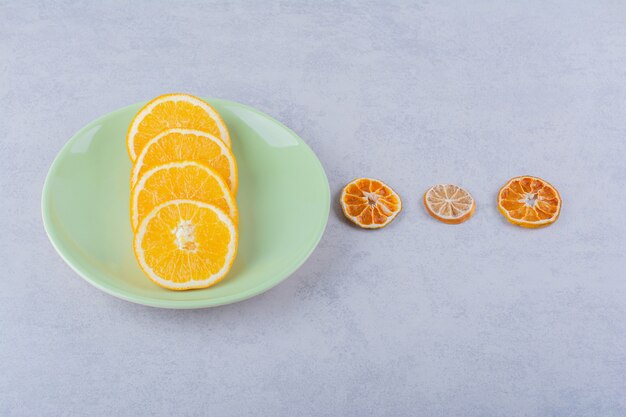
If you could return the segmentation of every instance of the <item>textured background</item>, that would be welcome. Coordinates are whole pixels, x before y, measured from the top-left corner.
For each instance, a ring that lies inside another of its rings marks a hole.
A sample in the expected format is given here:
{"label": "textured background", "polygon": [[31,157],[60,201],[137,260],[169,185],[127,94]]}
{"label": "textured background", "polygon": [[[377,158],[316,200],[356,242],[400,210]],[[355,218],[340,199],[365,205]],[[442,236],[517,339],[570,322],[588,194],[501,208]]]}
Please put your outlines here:
{"label": "textured background", "polygon": [[[334,2],[275,3],[100,2],[90,6],[64,2],[32,3],[0,0],[0,337],[0,416],[202,416],[626,416],[626,261],[624,256],[626,191],[626,5],[623,1],[501,2],[482,1],[388,3]],[[403,196],[406,209],[394,223],[378,233],[357,230],[343,221],[335,205],[319,249],[297,273],[266,294],[236,305],[197,311],[166,311],[130,304],[98,291],[69,270],[47,241],[40,218],[40,192],[49,165],[67,139],[90,120],[122,106],[176,90],[239,101],[259,108],[293,128],[318,154],[328,173],[334,200],[342,185],[356,176],[381,177]],[[557,186],[565,201],[562,216],[553,227],[532,232],[508,225],[493,206],[497,190],[509,177],[524,174],[540,175]],[[420,203],[422,191],[437,182],[455,182],[470,190],[479,203],[474,219],[461,226],[446,226],[427,217]]]}

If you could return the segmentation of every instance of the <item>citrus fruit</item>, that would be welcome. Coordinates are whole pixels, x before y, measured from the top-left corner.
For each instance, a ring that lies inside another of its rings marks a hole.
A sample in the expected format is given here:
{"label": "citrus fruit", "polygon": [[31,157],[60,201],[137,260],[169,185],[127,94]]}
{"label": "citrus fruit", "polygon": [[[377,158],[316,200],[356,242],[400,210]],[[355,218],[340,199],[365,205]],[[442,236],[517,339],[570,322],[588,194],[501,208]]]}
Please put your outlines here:
{"label": "citrus fruit", "polygon": [[157,166],[144,173],[131,192],[131,223],[135,231],[139,223],[153,208],[169,200],[187,199],[195,200],[214,205],[228,214],[236,225],[238,215],[235,200],[224,180],[212,168],[196,161],[182,161]]}
{"label": "citrus fruit", "polygon": [[431,216],[440,221],[449,224],[459,224],[471,218],[474,213],[476,206],[474,199],[467,191],[462,188],[452,184],[438,184],[428,189],[424,195],[424,204],[427,211]]}
{"label": "citrus fruit", "polygon": [[238,231],[230,216],[214,205],[192,200],[172,200],[159,205],[146,215],[139,225],[134,241],[134,249],[136,257],[143,272],[154,282],[163,287],[174,290],[183,290],[208,287],[220,281],[230,270],[236,255],[238,240]]}
{"label": "citrus fruit", "polygon": [[166,94],[158,97],[149,102],[136,114],[131,123],[127,135],[127,150],[133,163],[145,145],[153,138],[165,130],[172,128],[185,128],[194,129],[209,133],[223,141],[227,146],[231,145],[229,134],[226,126],[218,113],[206,102],[194,96],[186,94]]}
{"label": "citrus fruit", "polygon": [[529,228],[535,228],[549,225],[556,221],[560,213],[562,202],[561,198],[558,192],[552,185],[538,177],[526,176],[521,176],[510,179],[500,190],[497,199],[498,208],[508,221],[519,226]]}
{"label": "citrus fruit", "polygon": [[344,188],[340,198],[340,202],[345,216],[354,223],[361,227],[370,229],[381,228],[390,223],[398,214],[402,208],[401,198],[387,185],[379,180],[368,178],[359,178],[347,184]]}
{"label": "citrus fruit", "polygon": [[232,192],[236,193],[238,182],[237,170],[235,158],[230,149],[220,140],[211,134],[195,130],[181,129],[168,129],[150,140],[143,148],[136,160],[131,173],[131,186],[134,186],[144,172],[155,166],[170,162],[190,160],[204,162],[212,168],[225,180]]}

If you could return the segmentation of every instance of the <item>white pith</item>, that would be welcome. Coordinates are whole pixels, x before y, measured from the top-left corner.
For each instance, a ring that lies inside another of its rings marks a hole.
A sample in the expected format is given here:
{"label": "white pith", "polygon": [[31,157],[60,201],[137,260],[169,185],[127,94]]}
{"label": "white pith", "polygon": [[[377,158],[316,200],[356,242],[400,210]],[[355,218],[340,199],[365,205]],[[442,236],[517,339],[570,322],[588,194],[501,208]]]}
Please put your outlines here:
{"label": "white pith", "polygon": [[180,219],[179,224],[171,231],[174,236],[174,241],[179,250],[184,250],[190,252],[197,252],[198,248],[198,244],[195,238],[195,226],[190,220]]}

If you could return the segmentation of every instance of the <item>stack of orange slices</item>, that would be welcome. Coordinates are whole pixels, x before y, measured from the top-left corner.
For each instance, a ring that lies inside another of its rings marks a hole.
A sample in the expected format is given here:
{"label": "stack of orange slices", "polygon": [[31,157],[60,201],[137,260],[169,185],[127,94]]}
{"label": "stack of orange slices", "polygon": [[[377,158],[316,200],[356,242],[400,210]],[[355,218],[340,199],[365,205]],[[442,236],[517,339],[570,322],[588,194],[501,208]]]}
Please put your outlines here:
{"label": "stack of orange slices", "polygon": [[184,290],[209,287],[225,277],[234,262],[238,244],[238,212],[236,201],[238,182],[237,164],[232,152],[228,129],[217,111],[202,99],[186,94],[169,94],[157,97],[144,106],[134,117],[129,127],[126,140],[128,153],[133,163],[131,174],[130,218],[134,234],[134,251],[139,265],[148,278],[160,286],[174,290]]}

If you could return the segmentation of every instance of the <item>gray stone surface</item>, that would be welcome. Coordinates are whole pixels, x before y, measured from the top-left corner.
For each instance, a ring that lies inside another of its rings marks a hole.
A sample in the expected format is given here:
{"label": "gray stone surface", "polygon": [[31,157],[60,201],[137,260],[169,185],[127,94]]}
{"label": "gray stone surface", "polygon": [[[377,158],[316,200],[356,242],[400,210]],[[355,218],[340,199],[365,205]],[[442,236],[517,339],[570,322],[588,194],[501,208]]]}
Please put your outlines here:
{"label": "gray stone surface", "polygon": [[[0,0],[0,338],[0,416],[626,416],[626,261],[624,256],[626,201],[626,4],[622,1],[484,1],[240,3],[220,2],[34,2]],[[404,197],[405,210],[391,226],[379,232],[358,231],[344,222],[335,206],[319,248],[295,275],[268,293],[239,304],[198,311],[166,311],[127,303],[100,292],[74,274],[48,243],[40,218],[40,192],[49,165],[67,139],[89,121],[119,107],[164,93],[179,90],[243,102],[261,109],[293,128],[318,154],[329,175],[334,201],[342,185],[356,176],[376,176],[388,182]],[[540,175],[558,187],[565,201],[561,219],[549,229],[530,231],[507,225],[493,205],[497,190],[509,177],[524,174]],[[479,204],[474,218],[461,226],[446,226],[428,218],[421,205],[421,194],[430,184],[451,181],[470,189]]]}

